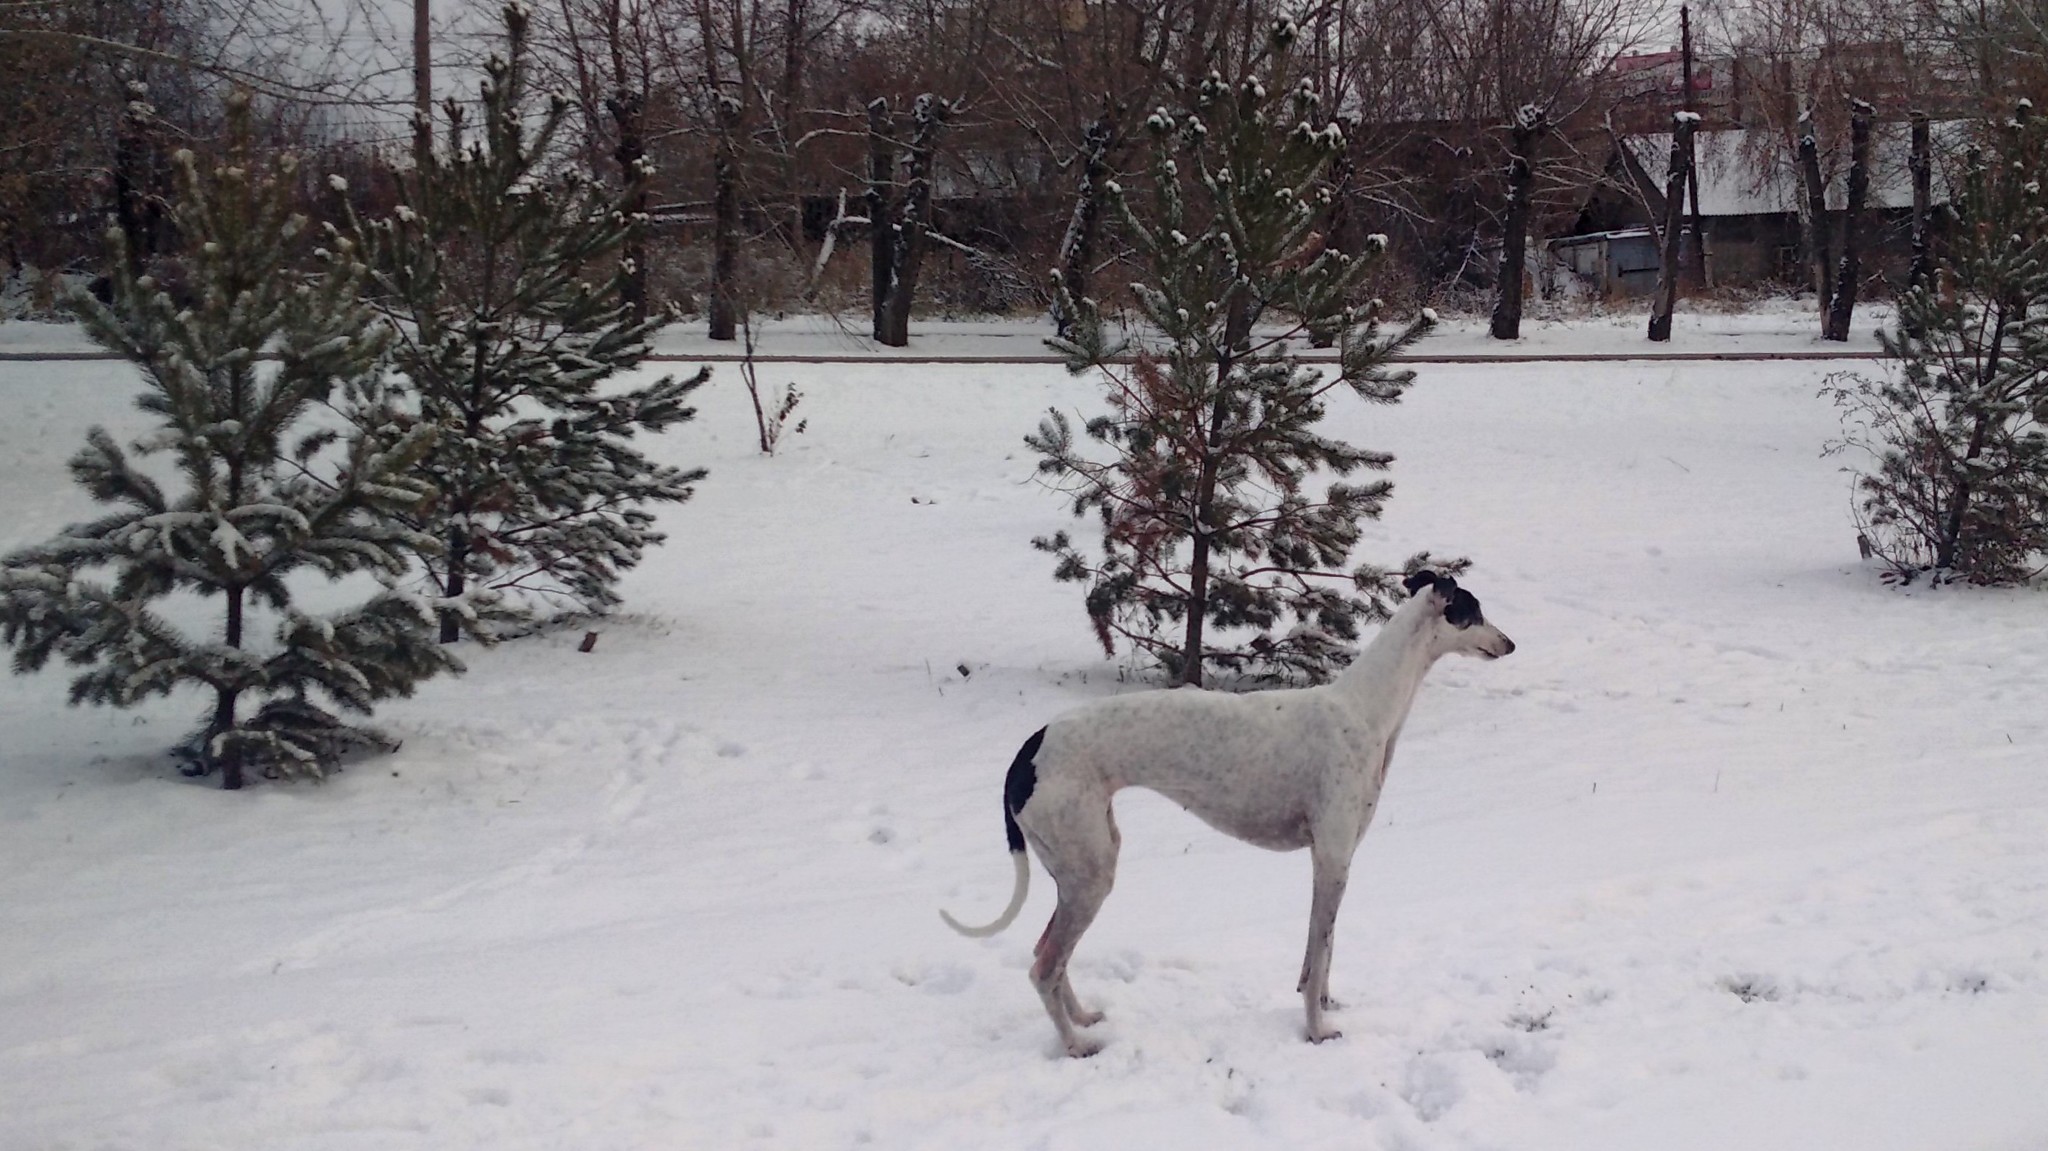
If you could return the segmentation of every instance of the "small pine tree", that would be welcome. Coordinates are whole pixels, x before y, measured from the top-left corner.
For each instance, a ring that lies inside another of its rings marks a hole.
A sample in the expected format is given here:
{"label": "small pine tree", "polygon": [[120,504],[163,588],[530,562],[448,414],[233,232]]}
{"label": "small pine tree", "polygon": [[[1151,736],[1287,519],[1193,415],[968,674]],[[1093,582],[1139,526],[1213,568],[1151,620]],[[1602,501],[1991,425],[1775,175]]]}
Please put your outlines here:
{"label": "small pine tree", "polygon": [[2048,559],[2048,206],[2040,184],[2048,175],[2048,127],[2023,102],[2017,115],[1995,131],[1989,156],[1973,151],[1953,205],[1956,225],[1933,282],[1915,284],[1900,297],[1895,325],[1879,335],[1893,370],[1878,378],[1850,374],[1831,383],[1830,393],[1844,411],[1849,433],[1830,449],[1857,448],[1875,457],[1876,469],[1857,479],[1863,545],[1888,565],[1894,578],[2006,583],[2029,579]]}
{"label": "small pine tree", "polygon": [[[220,770],[223,788],[240,788],[248,771],[272,776],[323,775],[346,750],[382,741],[376,731],[342,721],[337,711],[368,715],[376,700],[410,693],[420,680],[461,666],[432,642],[432,609],[390,586],[410,569],[409,554],[435,546],[393,519],[425,502],[430,490],[410,473],[431,445],[432,429],[386,435],[386,398],[379,380],[389,335],[358,299],[364,269],[348,239],[326,236],[318,271],[300,272],[308,224],[288,209],[294,166],[287,158],[266,169],[246,156],[246,101],[230,103],[235,142],[222,165],[202,173],[190,152],[179,152],[180,196],[169,217],[187,249],[174,283],[132,270],[120,229],[110,230],[111,302],[80,294],[71,302],[91,337],[138,366],[147,386],[138,403],[158,427],[126,450],[97,426],[70,465],[75,480],[114,511],[0,560],[0,638],[16,648],[16,671],[40,670],[53,656],[89,669],[73,679],[70,700],[121,707],[196,686],[213,694],[211,716],[178,750],[191,775]],[[365,571],[385,582],[385,589],[351,608],[316,617],[293,607],[310,574],[336,579]],[[195,592],[211,606],[203,637],[188,627],[199,613],[160,601]],[[174,461],[181,491],[138,466],[153,455]]]}
{"label": "small pine tree", "polygon": [[[1377,236],[1360,255],[1334,250],[1316,229],[1331,199],[1318,174],[1344,143],[1338,126],[1313,127],[1319,111],[1308,83],[1290,88],[1295,25],[1276,24],[1263,57],[1265,76],[1228,83],[1214,72],[1201,84],[1193,108],[1177,118],[1160,109],[1146,123],[1154,144],[1151,203],[1140,208],[1114,181],[1106,189],[1149,276],[1132,287],[1149,332],[1111,341],[1093,301],[1068,297],[1056,272],[1060,314],[1075,318],[1071,337],[1052,340],[1072,372],[1099,371],[1108,384],[1109,412],[1086,421],[1087,438],[1109,450],[1105,460],[1084,449],[1066,416],[1055,409],[1026,442],[1040,454],[1039,473],[1072,497],[1075,516],[1097,513],[1103,530],[1100,555],[1085,552],[1063,531],[1033,544],[1057,557],[1056,579],[1087,585],[1086,611],[1107,654],[1122,640],[1154,660],[1177,682],[1200,685],[1209,667],[1259,678],[1320,681],[1347,662],[1361,621],[1386,617],[1395,574],[1368,564],[1344,572],[1363,520],[1377,518],[1392,489],[1389,481],[1346,482],[1352,473],[1386,470],[1392,458],[1318,433],[1330,392],[1344,386],[1369,403],[1395,403],[1413,376],[1388,364],[1429,330],[1428,312],[1391,335],[1378,330],[1378,300],[1359,311],[1345,304],[1386,242]],[[1341,353],[1333,376],[1299,364],[1287,342],[1303,335],[1335,337]],[[1135,363],[1117,362],[1135,344]]]}
{"label": "small pine tree", "polygon": [[[453,599],[476,585],[597,611],[616,603],[615,583],[662,539],[647,504],[684,501],[705,472],[652,464],[629,441],[691,419],[686,397],[708,378],[708,369],[630,389],[603,386],[640,364],[665,317],[637,320],[624,292],[632,268],[618,257],[629,232],[645,223],[575,172],[551,176],[542,167],[569,108],[563,97],[551,96],[534,132],[528,131],[525,11],[516,3],[505,8],[508,55],[489,59],[481,92],[481,139],[469,140],[463,109],[449,101],[447,150],[431,152],[402,184],[406,201],[390,218],[356,226],[371,259],[377,301],[399,332],[393,363],[409,383],[412,409],[401,427],[434,427],[440,434],[419,469],[440,495],[414,523],[443,542],[425,561],[440,593]],[[441,641],[453,642],[472,621],[451,610],[442,618]]]}

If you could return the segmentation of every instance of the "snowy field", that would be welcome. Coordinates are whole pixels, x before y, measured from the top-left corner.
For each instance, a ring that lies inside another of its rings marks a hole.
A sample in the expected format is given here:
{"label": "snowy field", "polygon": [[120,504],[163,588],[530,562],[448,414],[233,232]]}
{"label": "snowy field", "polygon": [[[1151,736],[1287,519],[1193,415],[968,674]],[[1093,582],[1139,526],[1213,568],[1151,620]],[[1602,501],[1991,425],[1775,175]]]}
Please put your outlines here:
{"label": "snowy field", "polygon": [[[1390,562],[1423,545],[1475,559],[1467,584],[1520,649],[1500,663],[1445,662],[1422,691],[1339,920],[1334,981],[1345,1039],[1307,1045],[1294,986],[1308,909],[1308,860],[1227,841],[1156,796],[1125,793],[1120,883],[1072,969],[1082,998],[1110,1013],[1096,1059],[1064,1059],[1024,972],[1052,893],[1041,871],[1023,922],[987,942],[954,936],[935,913],[992,916],[1010,889],[997,799],[1015,746],[1062,707],[1136,688],[1095,649],[1076,596],[1027,541],[1068,523],[1061,500],[1034,484],[1022,437],[1048,405],[1087,407],[1091,388],[1050,367],[778,366],[768,381],[799,380],[810,429],[775,459],[758,458],[736,370],[720,368],[695,424],[654,443],[659,457],[712,469],[587,655],[576,630],[472,654],[472,670],[386,712],[405,747],[326,782],[225,794],[179,778],[162,751],[198,717],[197,698],[130,713],[66,709],[63,676],[0,677],[0,1137],[4,1151],[241,1149],[1248,1148],[2018,1151],[2048,1147],[2048,609],[2040,591],[1892,591],[1855,558],[1847,478],[1817,451],[1837,427],[1814,363],[1432,366],[1400,407],[1336,406],[1335,433],[1398,454],[1396,495],[1361,554]],[[0,365],[0,548],[42,538],[90,511],[62,468],[93,421],[136,434],[125,370],[110,364]]]}

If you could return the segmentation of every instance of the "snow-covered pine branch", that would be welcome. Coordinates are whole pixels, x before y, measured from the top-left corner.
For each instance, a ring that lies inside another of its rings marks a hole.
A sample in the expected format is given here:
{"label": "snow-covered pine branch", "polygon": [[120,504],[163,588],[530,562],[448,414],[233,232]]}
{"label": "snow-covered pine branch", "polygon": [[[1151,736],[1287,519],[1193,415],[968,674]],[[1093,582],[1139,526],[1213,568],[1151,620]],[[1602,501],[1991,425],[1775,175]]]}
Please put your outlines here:
{"label": "snow-covered pine branch", "polygon": [[[645,505],[686,500],[703,471],[656,465],[633,446],[632,437],[678,425],[695,415],[686,399],[709,372],[620,389],[617,376],[641,364],[665,316],[636,320],[622,296],[618,257],[631,230],[646,222],[589,181],[552,177],[540,163],[568,114],[565,104],[530,109],[525,46],[514,36],[483,90],[484,120],[505,129],[454,157],[432,152],[404,181],[411,218],[355,223],[355,240],[366,255],[389,325],[413,338],[399,341],[393,359],[407,390],[400,416],[382,436],[387,443],[420,429],[430,432],[415,468],[437,492],[407,517],[407,526],[439,543],[421,556],[437,595],[452,606],[477,586],[531,590],[524,600],[443,612],[440,633],[443,643],[558,604],[599,612],[616,603],[618,578],[663,538]],[[468,275],[477,266],[494,269],[491,276]]]}
{"label": "snow-covered pine branch", "polygon": [[[186,687],[210,693],[209,714],[176,751],[193,774],[219,772],[224,788],[239,788],[250,775],[320,775],[345,751],[377,743],[374,730],[340,719],[335,709],[358,713],[458,664],[440,652],[417,617],[368,629],[309,628],[292,604],[301,570],[329,576],[403,572],[414,540],[393,518],[430,495],[412,472],[419,450],[370,451],[363,430],[387,425],[380,379],[390,335],[360,302],[362,267],[352,259],[299,260],[302,221],[290,211],[292,169],[250,161],[246,103],[231,103],[228,157],[211,171],[184,157],[170,217],[193,252],[180,303],[145,275],[134,275],[115,238],[109,302],[81,295],[73,303],[88,334],[134,361],[145,385],[141,405],[158,423],[135,443],[136,456],[174,461],[177,483],[152,479],[97,427],[71,462],[72,475],[94,498],[121,509],[0,560],[0,639],[15,647],[18,666],[34,670],[56,656],[82,669],[71,681],[72,702],[124,707]],[[167,596],[197,593],[214,613],[198,628],[183,609],[176,625],[152,607]],[[329,411],[338,414],[346,431],[314,427]]]}
{"label": "snow-covered pine branch", "polygon": [[[1085,548],[1064,531],[1032,542],[1055,559],[1054,578],[1082,585],[1089,624],[1107,654],[1127,644],[1181,683],[1200,684],[1213,670],[1265,679],[1321,679],[1343,664],[1360,622],[1386,612],[1393,578],[1376,568],[1347,566],[1363,520],[1377,516],[1392,487],[1386,480],[1329,483],[1314,495],[1311,477],[1383,470],[1392,456],[1351,446],[1317,431],[1330,391],[1347,385],[1363,398],[1391,403],[1413,378],[1388,362],[1432,326],[1420,318],[1390,336],[1376,330],[1377,304],[1354,310],[1349,300],[1385,246],[1369,242],[1361,259],[1326,246],[1317,176],[1343,143],[1342,132],[1315,129],[1300,115],[1306,100],[1292,70],[1295,29],[1283,21],[1275,27],[1261,75],[1206,79],[1191,110],[1157,109],[1145,122],[1154,152],[1146,197],[1106,179],[1101,188],[1121,215],[1144,277],[1129,286],[1143,324],[1133,338],[1143,343],[1133,363],[1117,363],[1092,305],[1052,276],[1059,311],[1075,320],[1053,343],[1072,369],[1104,380],[1107,412],[1086,420],[1084,440],[1064,413],[1051,411],[1026,442],[1038,455],[1040,480],[1067,497],[1071,512],[1101,525],[1100,546]],[[1342,354],[1334,377],[1293,359],[1290,339],[1317,331],[1341,337]]]}

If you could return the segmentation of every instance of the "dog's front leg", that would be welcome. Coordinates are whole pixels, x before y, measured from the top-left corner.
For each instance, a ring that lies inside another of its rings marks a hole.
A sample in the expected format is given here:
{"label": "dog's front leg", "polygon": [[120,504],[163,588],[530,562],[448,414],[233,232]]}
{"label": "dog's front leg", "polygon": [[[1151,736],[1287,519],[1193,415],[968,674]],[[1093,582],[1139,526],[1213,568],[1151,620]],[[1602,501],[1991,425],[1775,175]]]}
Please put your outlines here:
{"label": "dog's front leg", "polygon": [[1341,1032],[1325,1022],[1324,1013],[1329,1004],[1328,983],[1333,951],[1335,921],[1348,880],[1349,855],[1340,848],[1327,847],[1321,840],[1311,847],[1313,871],[1313,894],[1303,976],[1300,987],[1306,1010],[1308,1039],[1317,1043],[1340,1037]]}

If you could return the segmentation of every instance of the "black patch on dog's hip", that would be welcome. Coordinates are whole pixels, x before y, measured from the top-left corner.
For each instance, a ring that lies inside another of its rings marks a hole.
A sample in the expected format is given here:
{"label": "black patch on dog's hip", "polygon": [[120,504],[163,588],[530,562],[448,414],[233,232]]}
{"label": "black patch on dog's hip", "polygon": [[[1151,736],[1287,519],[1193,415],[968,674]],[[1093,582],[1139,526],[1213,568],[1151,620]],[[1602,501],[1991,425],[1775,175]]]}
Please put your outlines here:
{"label": "black patch on dog's hip", "polygon": [[1027,739],[1015,757],[1006,777],[1004,792],[1004,809],[1006,833],[1010,852],[1022,852],[1027,848],[1021,832],[1013,816],[1027,804],[1034,790],[1036,781],[1035,757],[1042,744],[1047,728],[1041,728]]}

